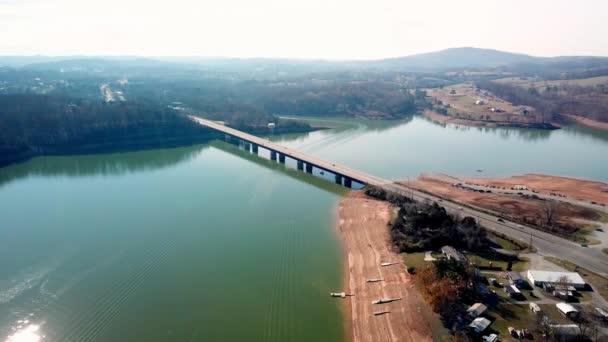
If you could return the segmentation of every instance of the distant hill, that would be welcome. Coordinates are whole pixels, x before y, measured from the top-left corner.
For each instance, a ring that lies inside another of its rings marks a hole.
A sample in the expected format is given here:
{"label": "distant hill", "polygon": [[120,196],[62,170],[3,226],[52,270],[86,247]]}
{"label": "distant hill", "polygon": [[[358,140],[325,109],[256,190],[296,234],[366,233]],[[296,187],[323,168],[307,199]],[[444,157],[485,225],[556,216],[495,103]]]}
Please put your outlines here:
{"label": "distant hill", "polygon": [[540,57],[489,49],[462,47],[395,58],[362,61],[348,60],[341,61],[301,59],[261,58],[218,58],[196,57],[145,57],[123,56],[76,56],[56,57],[34,56],[0,56],[0,67],[5,66],[35,70],[60,70],[86,72],[142,72],[153,74],[158,71],[166,72],[170,70],[200,70],[208,74],[219,73],[235,73],[255,79],[260,78],[302,75],[316,73],[364,71],[379,70],[407,72],[428,72],[459,71],[465,69],[475,69],[479,70],[498,69],[505,71],[532,73],[536,72],[547,73],[569,72],[600,68],[608,68],[608,57],[578,56]]}
{"label": "distant hill", "polygon": [[539,62],[547,58],[535,57],[523,54],[519,54],[490,49],[486,49],[466,47],[460,48],[452,48],[434,52],[425,53],[402,57],[380,60],[376,62],[379,66],[391,68],[397,68],[410,71],[429,70],[429,71],[436,70],[473,68],[483,69],[488,68],[492,68],[514,64]]}

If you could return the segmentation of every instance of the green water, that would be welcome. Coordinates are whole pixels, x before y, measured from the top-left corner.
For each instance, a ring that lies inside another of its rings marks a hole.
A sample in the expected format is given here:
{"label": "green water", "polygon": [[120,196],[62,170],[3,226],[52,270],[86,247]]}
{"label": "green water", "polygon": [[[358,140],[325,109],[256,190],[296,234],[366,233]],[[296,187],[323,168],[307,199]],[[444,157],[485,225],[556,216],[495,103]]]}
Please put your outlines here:
{"label": "green water", "polygon": [[[82,156],[46,157],[0,169],[0,342],[14,335],[52,341],[338,341],[343,338],[342,317],[338,303],[327,295],[341,286],[341,256],[333,225],[336,204],[344,190],[329,182],[294,170],[249,154],[223,142],[174,149]],[[554,132],[530,130],[482,129],[438,125],[418,117],[400,122],[363,122],[336,120],[324,124],[335,129],[272,138],[283,144],[385,177],[402,178],[429,171],[459,174],[503,175],[532,171],[608,180],[608,134],[575,126]]]}

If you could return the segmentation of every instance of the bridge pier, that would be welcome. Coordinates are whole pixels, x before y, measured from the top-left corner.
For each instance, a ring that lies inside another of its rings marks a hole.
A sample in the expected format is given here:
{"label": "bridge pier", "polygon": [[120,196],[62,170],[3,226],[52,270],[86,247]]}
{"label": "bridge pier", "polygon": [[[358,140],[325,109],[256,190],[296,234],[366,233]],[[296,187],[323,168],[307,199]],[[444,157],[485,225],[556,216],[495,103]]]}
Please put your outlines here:
{"label": "bridge pier", "polygon": [[300,160],[297,160],[297,169],[301,171],[303,170],[304,166],[304,162]]}
{"label": "bridge pier", "polygon": [[248,153],[250,150],[250,145],[252,145],[248,142],[244,141],[244,148]]}
{"label": "bridge pier", "polygon": [[342,177],[343,179],[342,175],[338,174],[336,174],[335,177],[335,183],[341,185],[342,185]]}
{"label": "bridge pier", "polygon": [[258,147],[260,147],[256,144],[252,144],[252,151],[253,153],[258,154]]}
{"label": "bridge pier", "polygon": [[276,161],[277,159],[277,152],[273,151],[270,151],[270,154],[271,160]]}
{"label": "bridge pier", "polygon": [[352,179],[348,177],[344,177],[344,186],[348,188],[352,188]]}
{"label": "bridge pier", "polygon": [[279,162],[283,164],[285,163],[285,155],[280,153],[279,154]]}
{"label": "bridge pier", "polygon": [[306,172],[310,174],[314,173],[313,172],[313,165],[309,163],[306,163]]}

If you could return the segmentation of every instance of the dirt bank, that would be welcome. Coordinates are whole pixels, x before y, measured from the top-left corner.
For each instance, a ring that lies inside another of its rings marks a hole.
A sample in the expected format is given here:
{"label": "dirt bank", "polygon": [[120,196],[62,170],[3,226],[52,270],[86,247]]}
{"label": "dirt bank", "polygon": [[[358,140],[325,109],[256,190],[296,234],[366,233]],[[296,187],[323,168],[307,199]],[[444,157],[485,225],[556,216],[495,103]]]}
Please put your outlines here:
{"label": "dirt bank", "polygon": [[[408,274],[400,256],[391,251],[387,227],[393,208],[386,202],[370,199],[360,192],[354,190],[340,202],[338,216],[338,234],[343,243],[345,272],[345,291],[355,295],[344,299],[336,299],[345,301],[350,313],[351,329],[350,337],[352,341],[433,341],[431,324],[434,318],[414,287],[412,277]],[[382,297],[396,297],[402,300],[384,304],[374,305],[371,302]],[[380,266],[381,262],[400,262],[393,265],[384,267]],[[384,281],[372,283],[366,281],[371,278],[380,278]],[[386,310],[391,312],[377,316],[372,313]]]}
{"label": "dirt bank", "polygon": [[603,122],[590,119],[579,116],[566,114],[562,114],[562,116],[569,120],[588,126],[603,129],[608,129],[608,122]]}

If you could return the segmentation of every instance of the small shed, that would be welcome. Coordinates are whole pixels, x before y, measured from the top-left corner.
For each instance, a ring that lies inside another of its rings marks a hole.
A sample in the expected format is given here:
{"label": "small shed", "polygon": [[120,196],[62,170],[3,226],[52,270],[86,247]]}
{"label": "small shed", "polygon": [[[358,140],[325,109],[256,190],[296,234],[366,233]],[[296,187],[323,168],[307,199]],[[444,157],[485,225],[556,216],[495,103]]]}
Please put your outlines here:
{"label": "small shed", "polygon": [[491,323],[491,321],[487,319],[482,317],[477,317],[479,318],[475,318],[469,325],[469,329],[470,328],[477,333],[482,333]]}
{"label": "small shed", "polygon": [[467,311],[469,316],[473,318],[476,318],[484,314],[487,310],[487,306],[481,303],[476,303],[467,309]]}
{"label": "small shed", "polygon": [[441,252],[445,255],[448,260],[454,260],[458,262],[463,262],[463,263],[467,261],[467,258],[460,252],[453,247],[451,246],[445,246],[441,248]]}
{"label": "small shed", "polygon": [[567,317],[572,319],[577,317],[579,313],[577,309],[572,306],[571,304],[565,303],[557,303],[556,306],[559,312],[566,316]]}

